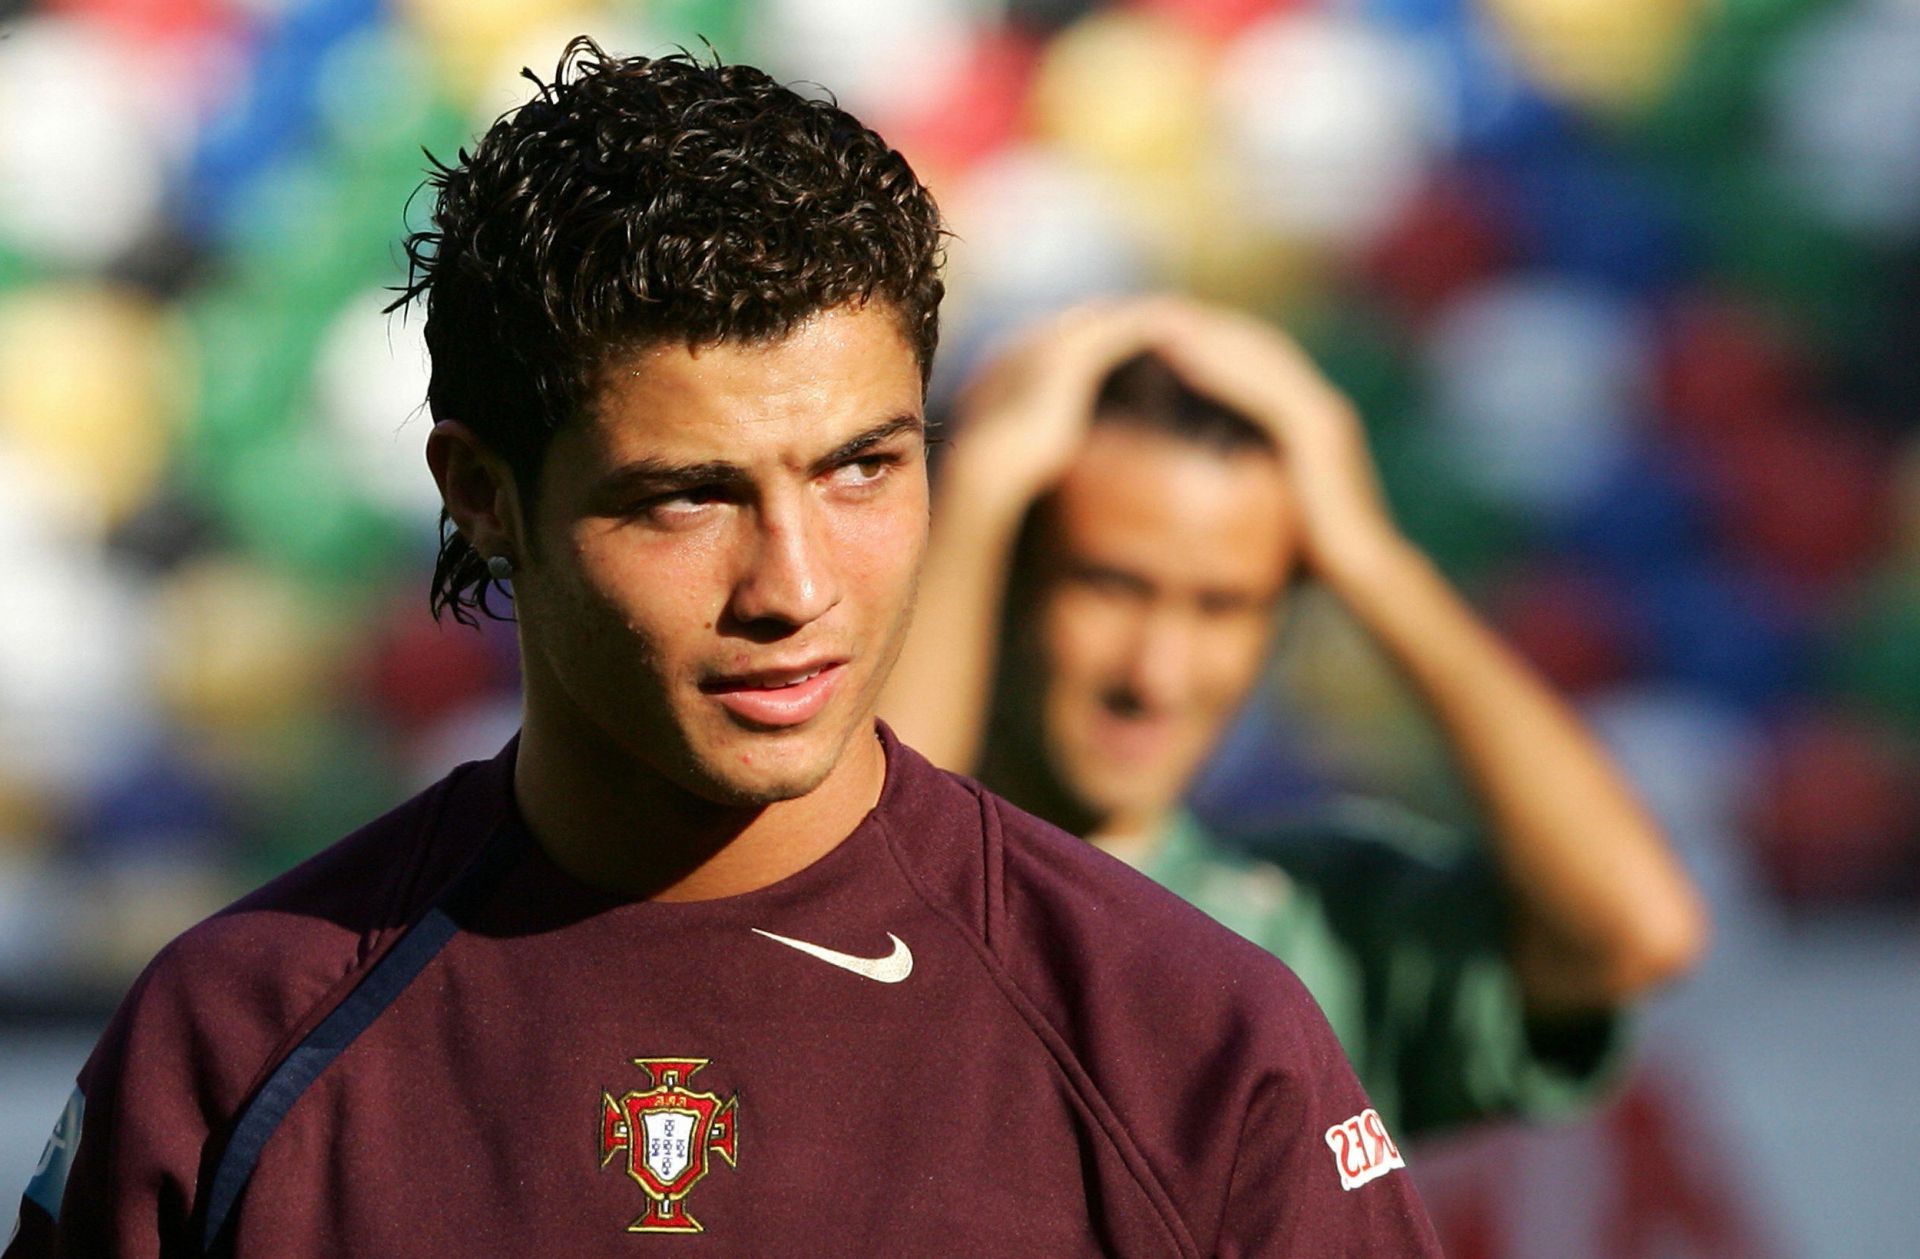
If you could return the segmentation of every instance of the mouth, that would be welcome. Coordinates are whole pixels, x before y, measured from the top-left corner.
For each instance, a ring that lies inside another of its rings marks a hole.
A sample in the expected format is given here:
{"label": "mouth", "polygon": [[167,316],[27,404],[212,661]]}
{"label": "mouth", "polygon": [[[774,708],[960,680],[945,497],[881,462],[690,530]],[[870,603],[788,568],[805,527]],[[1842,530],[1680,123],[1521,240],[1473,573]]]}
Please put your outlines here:
{"label": "mouth", "polygon": [[825,659],[707,678],[699,684],[699,689],[746,726],[764,729],[779,729],[801,725],[823,709],[836,690],[847,661],[836,659]]}
{"label": "mouth", "polygon": [[1177,724],[1170,716],[1162,714],[1122,713],[1106,710],[1097,721],[1098,740],[1106,755],[1115,760],[1136,766],[1152,763],[1165,755],[1174,738]]}

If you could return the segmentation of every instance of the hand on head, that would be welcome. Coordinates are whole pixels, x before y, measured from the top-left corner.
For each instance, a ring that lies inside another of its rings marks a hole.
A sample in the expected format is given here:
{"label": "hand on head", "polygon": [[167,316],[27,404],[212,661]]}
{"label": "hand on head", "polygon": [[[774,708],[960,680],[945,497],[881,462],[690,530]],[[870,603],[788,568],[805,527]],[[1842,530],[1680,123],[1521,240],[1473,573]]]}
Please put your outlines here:
{"label": "hand on head", "polygon": [[1288,334],[1248,314],[1168,293],[1088,302],[1057,314],[1018,334],[967,386],[960,399],[955,471],[970,496],[985,496],[1017,514],[1057,483],[1082,447],[1102,384],[1114,369],[1139,353],[1152,351],[1193,389],[1266,430],[1279,451],[1303,517],[1302,560],[1309,570],[1334,576],[1396,534],[1356,410]]}

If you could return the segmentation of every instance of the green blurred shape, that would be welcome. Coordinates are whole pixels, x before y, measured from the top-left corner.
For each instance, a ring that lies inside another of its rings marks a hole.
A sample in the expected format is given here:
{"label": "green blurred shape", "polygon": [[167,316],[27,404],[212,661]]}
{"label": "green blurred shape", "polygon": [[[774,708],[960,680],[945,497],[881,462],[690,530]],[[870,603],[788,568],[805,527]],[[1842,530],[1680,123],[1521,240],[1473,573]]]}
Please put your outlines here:
{"label": "green blurred shape", "polygon": [[1757,158],[1719,164],[1702,175],[1699,223],[1707,268],[1722,282],[1770,300],[1796,314],[1833,350],[1880,340],[1893,313],[1899,271],[1890,256],[1822,221]]}
{"label": "green blurred shape", "polygon": [[1648,151],[1689,164],[1713,161],[1751,144],[1758,127],[1756,115],[1762,81],[1770,70],[1773,52],[1783,37],[1808,16],[1830,7],[1833,0],[1723,0],[1696,32],[1684,63],[1663,99],[1626,125],[1621,138]]}
{"label": "green blurred shape", "polygon": [[369,575],[387,570],[405,550],[406,534],[392,518],[368,502],[351,480],[319,430],[308,423],[298,423],[265,432],[232,453],[217,470],[216,499],[231,530],[246,549],[272,563],[345,586],[364,584]]}
{"label": "green blurred shape", "polygon": [[244,286],[321,322],[366,285],[397,275],[395,244],[403,229],[402,205],[417,179],[398,165],[360,168],[333,155],[306,154],[289,159],[261,175],[248,188],[238,209],[230,264]]}
{"label": "green blurred shape", "polygon": [[711,43],[724,59],[733,60],[747,55],[747,33],[757,16],[757,5],[746,0],[658,0],[652,3],[625,0],[614,8],[634,13],[663,40],[684,45],[697,54],[704,55],[701,39]]}
{"label": "green blurred shape", "polygon": [[1822,661],[1828,682],[1835,690],[1910,732],[1920,735],[1920,574],[1909,567],[1890,567],[1865,582],[1857,596],[1835,612],[1834,632]]}
{"label": "green blurred shape", "polygon": [[1369,430],[1375,459],[1392,513],[1402,532],[1456,584],[1472,591],[1492,572],[1521,551],[1526,539],[1526,525],[1517,515],[1479,494],[1456,472],[1453,459],[1430,425],[1412,421]]}
{"label": "green blurred shape", "polygon": [[327,54],[316,84],[316,107],[324,147],[338,154],[374,154],[412,149],[426,138],[425,129],[438,104],[433,62],[421,40],[410,28],[394,24],[372,24],[339,42]]}
{"label": "green blurred shape", "polygon": [[1416,352],[1400,334],[1406,331],[1402,320],[1369,303],[1350,300],[1295,317],[1293,331],[1297,340],[1323,372],[1356,405],[1371,432],[1402,428],[1409,422],[1418,388],[1410,368]]}
{"label": "green blurred shape", "polygon": [[384,731],[364,720],[325,714],[302,715],[269,737],[281,743],[272,758],[284,766],[279,777],[257,784],[252,839],[244,854],[244,870],[255,882],[268,879],[316,853],[399,803],[406,793],[394,767],[401,758],[391,753]]}
{"label": "green blurred shape", "polygon": [[313,318],[270,297],[227,286],[196,297],[185,309],[198,387],[197,406],[187,425],[184,446],[190,475],[225,460],[267,432],[282,426],[306,389],[321,327]]}
{"label": "green blurred shape", "polygon": [[25,254],[0,241],[0,291],[23,286],[39,278],[42,270]]}

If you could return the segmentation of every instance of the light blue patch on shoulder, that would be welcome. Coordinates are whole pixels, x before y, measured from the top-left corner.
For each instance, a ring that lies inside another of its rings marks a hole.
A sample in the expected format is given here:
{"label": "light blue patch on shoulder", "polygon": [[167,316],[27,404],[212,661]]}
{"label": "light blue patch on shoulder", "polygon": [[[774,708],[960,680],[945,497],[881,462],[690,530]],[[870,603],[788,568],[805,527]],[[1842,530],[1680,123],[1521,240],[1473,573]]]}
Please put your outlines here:
{"label": "light blue patch on shoulder", "polygon": [[25,1191],[25,1197],[45,1209],[52,1218],[58,1220],[68,1177],[81,1137],[85,1098],[76,1086],[56,1124]]}

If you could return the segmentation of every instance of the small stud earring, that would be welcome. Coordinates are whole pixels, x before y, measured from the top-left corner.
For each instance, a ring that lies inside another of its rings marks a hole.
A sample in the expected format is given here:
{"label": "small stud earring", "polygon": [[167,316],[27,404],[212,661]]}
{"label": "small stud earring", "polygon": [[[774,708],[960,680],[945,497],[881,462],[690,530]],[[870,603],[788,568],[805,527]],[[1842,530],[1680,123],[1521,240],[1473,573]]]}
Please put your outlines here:
{"label": "small stud earring", "polygon": [[510,558],[503,554],[497,554],[487,558],[486,565],[489,576],[497,582],[503,582],[508,580],[513,576],[514,566]]}

